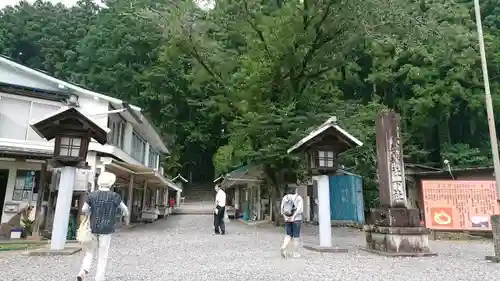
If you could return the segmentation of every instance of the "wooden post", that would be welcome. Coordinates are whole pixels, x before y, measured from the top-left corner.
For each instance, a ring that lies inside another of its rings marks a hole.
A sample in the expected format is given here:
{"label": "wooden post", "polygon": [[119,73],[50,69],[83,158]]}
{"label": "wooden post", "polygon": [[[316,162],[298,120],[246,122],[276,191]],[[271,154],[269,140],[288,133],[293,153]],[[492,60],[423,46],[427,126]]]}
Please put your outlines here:
{"label": "wooden post", "polygon": [[256,185],[257,189],[257,220],[261,221],[259,220],[263,219],[261,217],[261,189],[259,184]]}
{"label": "wooden post", "polygon": [[133,210],[132,206],[133,204],[133,196],[134,178],[134,174],[131,174],[130,177],[129,181],[128,194],[127,206],[129,210],[130,214],[129,213],[129,218],[126,218],[125,223],[126,221],[126,225],[130,225],[130,218],[132,214],[131,214]]}
{"label": "wooden post", "polygon": [[[49,186],[46,184],[47,180],[47,164],[43,163],[41,166],[40,175],[40,179],[38,195],[36,205],[35,216],[35,220],[33,226],[33,231],[32,233],[33,239],[41,239],[41,227],[44,219],[43,212],[43,207],[42,205],[44,194],[49,191],[44,189]],[[30,199],[34,195],[30,192]]]}

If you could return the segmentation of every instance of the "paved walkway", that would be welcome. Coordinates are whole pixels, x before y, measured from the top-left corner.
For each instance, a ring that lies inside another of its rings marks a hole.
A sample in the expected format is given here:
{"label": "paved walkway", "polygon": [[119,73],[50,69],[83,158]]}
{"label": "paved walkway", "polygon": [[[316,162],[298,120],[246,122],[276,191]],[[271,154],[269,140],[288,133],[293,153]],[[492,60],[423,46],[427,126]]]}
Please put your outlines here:
{"label": "paved walkway", "polygon": [[[369,254],[354,247],[363,244],[363,238],[360,231],[349,229],[335,229],[336,242],[345,245],[350,249],[350,253],[334,254],[325,254],[303,251],[303,258],[285,260],[280,257],[277,249],[281,243],[282,231],[273,227],[258,227],[246,226],[239,222],[228,223],[229,234],[225,236],[212,236],[212,216],[180,215],[115,234],[110,253],[107,281],[161,281],[165,280],[192,281],[206,280],[215,281],[282,281],[297,280],[326,281],[358,281],[362,280],[379,281],[420,281],[425,280],[438,281],[476,281],[497,280],[500,275],[500,265],[484,262],[484,255],[492,253],[492,245],[487,242],[432,242],[431,247],[439,253],[439,257],[421,258],[387,258]],[[0,254],[0,281],[56,281],[75,280],[74,275],[78,270],[82,255],[66,257],[28,257],[15,252]],[[305,240],[314,241],[316,228],[307,226],[303,229],[306,234]]]}

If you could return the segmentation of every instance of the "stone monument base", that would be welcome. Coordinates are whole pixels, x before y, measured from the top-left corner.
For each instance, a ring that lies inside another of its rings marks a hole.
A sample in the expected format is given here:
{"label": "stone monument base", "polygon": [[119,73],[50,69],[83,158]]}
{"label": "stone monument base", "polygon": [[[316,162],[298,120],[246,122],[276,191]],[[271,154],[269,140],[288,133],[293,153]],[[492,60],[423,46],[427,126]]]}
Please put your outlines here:
{"label": "stone monument base", "polygon": [[411,256],[415,257],[428,256],[433,256],[437,255],[429,250],[429,230],[424,227],[420,227],[420,222],[418,209],[409,209],[401,207],[386,208],[371,209],[370,224],[364,227],[367,245],[364,250],[386,256]]}
{"label": "stone monument base", "polygon": [[324,253],[347,253],[348,251],[349,250],[345,248],[331,247],[324,247],[317,245],[307,244],[303,244],[303,248],[307,249],[307,250],[319,252]]}
{"label": "stone monument base", "polygon": [[436,256],[437,254],[430,251],[428,238],[429,230],[422,227],[393,227],[368,225],[364,227],[367,245],[363,250],[386,256],[404,256],[411,257]]}

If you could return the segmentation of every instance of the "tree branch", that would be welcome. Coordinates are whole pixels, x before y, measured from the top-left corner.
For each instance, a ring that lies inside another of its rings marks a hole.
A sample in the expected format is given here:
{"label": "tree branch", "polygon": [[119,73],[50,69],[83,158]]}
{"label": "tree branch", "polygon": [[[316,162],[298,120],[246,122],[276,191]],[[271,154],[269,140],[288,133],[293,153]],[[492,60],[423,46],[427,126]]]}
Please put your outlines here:
{"label": "tree branch", "polygon": [[196,47],[194,43],[193,37],[192,34],[192,28],[190,28],[189,36],[188,36],[190,43],[190,48],[189,52],[204,69],[215,79],[219,82],[223,84],[223,82],[221,78],[208,64],[202,57]]}
{"label": "tree branch", "polygon": [[[331,14],[334,1],[329,1],[328,5],[326,6],[325,11],[320,18],[319,21],[314,24],[315,36],[312,43],[304,57],[300,66],[300,70],[298,74],[292,77],[292,69],[285,77],[290,77],[293,82],[292,83],[293,88],[297,91],[300,86],[300,80],[304,75],[307,66],[313,58],[315,54],[321,47],[335,39],[337,36],[338,32],[331,36],[324,37],[324,32],[322,31],[322,27],[324,23]],[[305,24],[303,28],[308,28],[310,23],[313,21],[311,17],[311,22],[307,23],[307,27]],[[298,49],[298,41],[293,48]],[[305,8],[307,0],[304,0]]]}
{"label": "tree branch", "polygon": [[315,72],[309,73],[306,76],[305,74],[305,78],[309,80],[312,79],[316,78],[325,73],[331,70],[335,69],[336,65],[334,65],[330,66],[321,68]]}
{"label": "tree branch", "polygon": [[246,0],[242,0],[246,16],[245,15],[246,20],[252,28],[257,34],[259,38],[263,44],[266,51],[269,52],[269,50],[267,42],[264,37],[263,33],[252,20],[256,20],[255,16],[251,14],[248,7],[248,3]]}

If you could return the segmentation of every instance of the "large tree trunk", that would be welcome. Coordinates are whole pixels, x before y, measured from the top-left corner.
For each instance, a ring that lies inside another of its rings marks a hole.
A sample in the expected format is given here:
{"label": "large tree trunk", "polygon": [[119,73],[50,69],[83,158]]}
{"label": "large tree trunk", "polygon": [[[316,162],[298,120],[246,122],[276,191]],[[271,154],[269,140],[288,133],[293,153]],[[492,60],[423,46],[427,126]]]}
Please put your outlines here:
{"label": "large tree trunk", "polygon": [[272,182],[272,192],[273,212],[274,216],[273,219],[275,226],[279,226],[279,225],[283,224],[283,218],[281,215],[280,205],[283,193],[284,187],[284,175],[283,171],[278,171],[280,172],[274,172],[272,176],[267,178],[275,179]]}

